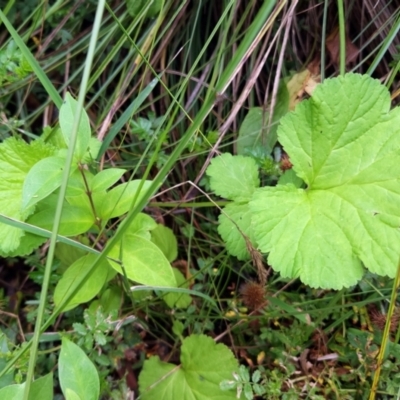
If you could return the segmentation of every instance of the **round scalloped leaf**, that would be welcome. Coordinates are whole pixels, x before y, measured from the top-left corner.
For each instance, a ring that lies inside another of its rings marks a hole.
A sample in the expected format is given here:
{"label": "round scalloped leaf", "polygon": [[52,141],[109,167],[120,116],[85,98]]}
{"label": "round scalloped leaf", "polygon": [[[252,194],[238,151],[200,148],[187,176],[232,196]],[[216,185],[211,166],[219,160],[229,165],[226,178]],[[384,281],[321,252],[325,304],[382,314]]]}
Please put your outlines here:
{"label": "round scalloped leaf", "polygon": [[207,169],[206,173],[210,178],[210,184],[211,188],[217,195],[230,200],[234,200],[238,202],[245,201],[249,201],[255,189],[259,187],[259,179],[258,168],[255,160],[251,157],[239,156],[235,156],[235,157],[228,153],[225,153],[220,156],[213,159]]}
{"label": "round scalloped leaf", "polygon": [[40,236],[27,232],[26,231],[22,237],[21,235],[18,247],[11,251],[5,252],[4,253],[0,247],[0,256],[5,257],[12,257],[29,255],[36,249],[48,240],[46,237]]}
{"label": "round scalloped leaf", "polygon": [[328,79],[315,90],[311,99],[303,102],[294,111],[283,118],[278,132],[279,140],[290,157],[294,170],[309,185],[305,190],[297,189],[292,185],[263,188],[258,190],[250,203],[254,231],[260,250],[269,254],[268,262],[285,277],[299,277],[305,283],[313,287],[338,289],[356,284],[363,274],[363,265],[373,273],[395,277],[400,247],[400,108],[390,111],[390,96],[386,88],[370,77],[356,74],[350,74],[333,79]]}
{"label": "round scalloped leaf", "polygon": [[152,357],[144,362],[143,369],[139,376],[139,386],[141,394],[141,399],[146,400],[160,399],[167,400],[183,399],[188,400],[233,400],[237,398],[235,390],[227,391],[221,391],[219,384],[224,380],[232,380],[234,372],[238,370],[238,364],[231,351],[224,344],[216,344],[211,338],[204,335],[192,335],[184,339],[181,349],[181,366],[160,361],[158,356]]}

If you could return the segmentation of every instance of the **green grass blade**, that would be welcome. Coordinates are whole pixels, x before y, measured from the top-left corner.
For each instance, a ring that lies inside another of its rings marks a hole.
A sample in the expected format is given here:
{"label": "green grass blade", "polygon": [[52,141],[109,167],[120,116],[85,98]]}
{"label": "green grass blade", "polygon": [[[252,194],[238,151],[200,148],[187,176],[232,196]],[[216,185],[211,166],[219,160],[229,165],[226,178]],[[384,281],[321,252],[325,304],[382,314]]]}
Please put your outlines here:
{"label": "green grass blade", "polygon": [[153,90],[157,84],[159,80],[155,77],[150,83],[139,95],[123,113],[118,120],[117,120],[108,133],[103,142],[98,155],[98,160],[100,159],[107,149],[112,141],[115,137],[138,109],[143,103]]}
{"label": "green grass blade", "polygon": [[32,69],[37,77],[56,106],[60,108],[62,103],[62,99],[57,90],[51,82],[47,76],[22,39],[18,33],[14,28],[4,13],[0,9],[0,18],[3,22],[17,45],[20,49],[23,55],[29,63]]}
{"label": "green grass blade", "polygon": [[372,62],[368,69],[366,73],[370,75],[374,72],[376,68],[381,61],[384,55],[392,42],[397,35],[399,31],[400,27],[400,16],[399,14],[396,20],[396,21],[393,25],[388,34],[385,40],[380,47],[380,49],[378,53]]}
{"label": "green grass blade", "polygon": [[[52,235],[52,232],[42,228],[23,222],[13,219],[2,214],[0,214],[0,222],[23,230],[30,233],[43,237],[50,239]],[[88,252],[95,254],[99,254],[99,251],[92,248],[69,238],[61,235],[57,235],[57,242],[63,243]]]}
{"label": "green grass blade", "polygon": [[97,7],[92,33],[86,60],[77,103],[77,112],[73,124],[70,144],[67,155],[63,177],[54,218],[54,222],[43,280],[40,300],[32,343],[25,388],[24,393],[23,400],[28,400],[31,386],[33,379],[37,356],[42,324],[44,317],[47,295],[57,240],[57,235],[61,219],[62,210],[72,163],[74,155],[74,151],[77,141],[78,133],[78,128],[83,108],[87,85],[96,47],[102,19],[105,4],[105,0],[100,0]]}

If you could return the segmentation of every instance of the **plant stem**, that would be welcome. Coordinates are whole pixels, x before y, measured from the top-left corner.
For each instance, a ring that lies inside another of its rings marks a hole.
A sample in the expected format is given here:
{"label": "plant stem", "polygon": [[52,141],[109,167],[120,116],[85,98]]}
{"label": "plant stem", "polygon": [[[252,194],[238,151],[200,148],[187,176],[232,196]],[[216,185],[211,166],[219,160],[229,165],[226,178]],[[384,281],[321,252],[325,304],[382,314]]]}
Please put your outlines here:
{"label": "plant stem", "polygon": [[68,151],[61,187],[54,219],[52,234],[45,269],[38,311],[32,343],[25,388],[24,393],[23,400],[28,400],[31,384],[33,380],[39,342],[44,315],[49,284],[57,239],[57,235],[60,223],[64,199],[67,187],[70,170],[73,159],[75,146],[79,132],[78,128],[83,108],[86,90],[98,35],[100,29],[105,0],[100,0],[98,4],[93,29],[84,70],[78,99],[77,110],[73,124],[70,145]]}
{"label": "plant stem", "polygon": [[392,319],[394,313],[397,296],[397,290],[400,284],[400,257],[399,259],[397,273],[393,284],[390,302],[388,311],[381,345],[377,361],[377,367],[375,372],[372,386],[369,398],[369,400],[374,400],[378,386],[380,376],[381,368],[384,358],[388,341],[390,337],[390,330]]}
{"label": "plant stem", "polygon": [[339,27],[340,49],[340,75],[344,75],[345,73],[346,57],[346,47],[345,28],[345,24],[344,11],[343,0],[338,0],[339,23]]}

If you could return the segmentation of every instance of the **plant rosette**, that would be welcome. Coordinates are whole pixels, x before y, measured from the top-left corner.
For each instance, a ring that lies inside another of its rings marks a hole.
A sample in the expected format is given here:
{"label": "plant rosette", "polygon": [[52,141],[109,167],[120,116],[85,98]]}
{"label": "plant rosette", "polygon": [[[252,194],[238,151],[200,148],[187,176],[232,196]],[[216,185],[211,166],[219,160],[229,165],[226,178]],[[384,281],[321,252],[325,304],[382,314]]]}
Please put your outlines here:
{"label": "plant rosette", "polygon": [[[311,98],[302,102],[291,112],[281,119],[277,137],[291,161],[295,174],[290,170],[282,176],[275,187],[260,187],[257,164],[252,158],[223,154],[213,160],[207,170],[212,190],[218,195],[232,201],[224,210],[219,219],[219,231],[230,253],[242,260],[249,258],[244,235],[262,252],[268,254],[268,263],[285,278],[296,278],[313,287],[337,289],[354,285],[361,279],[366,269],[378,275],[395,277],[400,251],[400,108],[390,109],[391,101],[389,92],[380,82],[368,76],[353,73],[326,80],[316,88]],[[299,177],[305,183],[299,186]]]}

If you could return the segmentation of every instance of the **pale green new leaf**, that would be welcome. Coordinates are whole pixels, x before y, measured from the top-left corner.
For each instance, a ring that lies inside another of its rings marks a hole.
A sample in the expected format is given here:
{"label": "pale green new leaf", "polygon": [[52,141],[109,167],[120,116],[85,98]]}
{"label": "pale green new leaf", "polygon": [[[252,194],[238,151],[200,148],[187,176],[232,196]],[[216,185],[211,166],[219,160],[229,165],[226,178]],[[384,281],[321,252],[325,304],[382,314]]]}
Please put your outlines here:
{"label": "pale green new leaf", "polygon": [[246,260],[250,258],[245,239],[243,234],[248,238],[253,245],[255,245],[254,233],[251,227],[251,214],[248,203],[239,204],[234,202],[227,205],[223,210],[219,217],[219,222],[218,231],[226,244],[229,253],[235,256],[240,260]]}
{"label": "pale green new leaf", "polygon": [[[53,155],[55,150],[52,146],[38,140],[28,144],[22,140],[15,138],[9,138],[0,144],[0,169],[1,173],[0,188],[0,207],[1,213],[7,216],[24,222],[28,216],[34,211],[33,206],[22,211],[22,194],[24,181],[30,169],[38,162],[42,159]],[[1,254],[6,255],[15,251],[19,246],[20,240],[24,233],[21,229],[15,228],[4,224],[0,224],[0,250]]]}
{"label": "pale green new leaf", "polygon": [[373,273],[395,277],[400,247],[400,108],[390,111],[390,95],[386,88],[377,81],[367,76],[349,74],[333,79],[328,79],[315,90],[311,99],[303,102],[294,111],[283,118],[278,133],[279,139],[290,158],[296,172],[308,185],[307,189],[298,189],[291,185],[264,188],[256,191],[250,205],[255,236],[261,251],[269,254],[268,262],[285,277],[299,277],[305,283],[315,287],[339,289],[353,285],[363,276],[363,265]]}
{"label": "pale green new leaf", "polygon": [[230,153],[225,153],[220,156],[213,159],[210,164],[206,172],[210,179],[210,185],[215,194],[225,198],[239,202],[245,202],[250,200],[254,191],[259,185],[258,167],[255,160],[252,157],[238,156],[233,157]]}
{"label": "pale green new leaf", "polygon": [[[56,287],[54,294],[54,302],[56,306],[62,303],[75,289],[81,282],[86,273],[91,267],[97,256],[93,254],[88,254],[77,260],[66,270]],[[74,296],[69,301],[63,309],[65,311],[72,309],[78,305],[89,301],[95,297],[100,291],[106,281],[110,267],[110,265],[107,260],[103,260],[102,262],[96,263],[94,272],[87,278]]]}
{"label": "pale green new leaf", "polygon": [[64,337],[62,340],[62,345],[59,358],[59,375],[60,385],[63,393],[67,398],[67,393],[71,393],[69,399],[98,400],[100,393],[100,382],[97,370],[91,361],[80,347],[75,344]]}
{"label": "pale green new leaf", "polygon": [[220,382],[233,379],[233,373],[238,370],[238,364],[232,352],[223,344],[216,344],[211,338],[204,335],[193,335],[184,339],[181,349],[181,365],[178,366],[160,361],[158,356],[146,360],[139,376],[139,387],[142,400],[152,400],[156,399],[171,400],[183,399],[188,400],[233,400],[237,398],[235,390],[225,391],[220,390]]}
{"label": "pale green new leaf", "polygon": [[[59,116],[60,127],[66,143],[69,147],[75,118],[77,114],[77,102],[68,92],[64,101],[60,109]],[[79,161],[84,157],[88,148],[91,137],[91,132],[89,119],[85,110],[82,110],[77,132],[77,140],[75,150],[75,155]]]}

